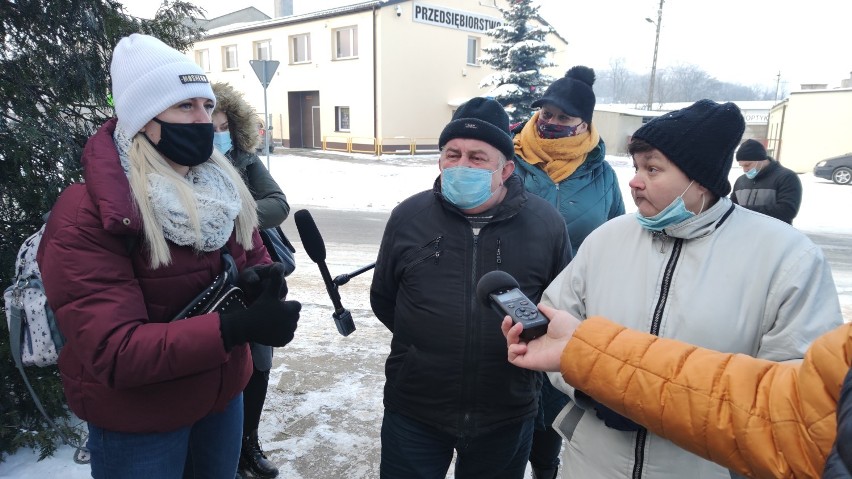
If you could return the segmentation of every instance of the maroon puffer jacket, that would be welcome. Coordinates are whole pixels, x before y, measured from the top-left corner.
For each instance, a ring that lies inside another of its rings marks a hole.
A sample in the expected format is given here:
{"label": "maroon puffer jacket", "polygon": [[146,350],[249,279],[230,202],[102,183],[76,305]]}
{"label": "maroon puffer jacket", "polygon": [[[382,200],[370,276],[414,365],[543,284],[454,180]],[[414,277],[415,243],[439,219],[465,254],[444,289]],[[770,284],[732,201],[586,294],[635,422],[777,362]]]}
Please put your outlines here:
{"label": "maroon puffer jacket", "polygon": [[[109,121],[89,140],[82,156],[86,183],[73,185],[64,191],[52,211],[37,255],[49,304],[54,309],[60,329],[67,341],[60,354],[59,367],[68,404],[77,416],[107,430],[144,433],[170,431],[191,424],[213,412],[221,411],[246,385],[252,369],[248,346],[241,345],[226,353],[220,333],[218,312],[174,322],[168,322],[222,270],[220,252],[198,254],[191,248],[170,244],[173,264],[153,270],[149,267],[142,240],[129,252],[127,235],[140,236],[141,225],[112,137],[116,120]],[[227,245],[239,268],[271,262],[256,231],[253,243],[258,246],[246,252],[231,235]]]}

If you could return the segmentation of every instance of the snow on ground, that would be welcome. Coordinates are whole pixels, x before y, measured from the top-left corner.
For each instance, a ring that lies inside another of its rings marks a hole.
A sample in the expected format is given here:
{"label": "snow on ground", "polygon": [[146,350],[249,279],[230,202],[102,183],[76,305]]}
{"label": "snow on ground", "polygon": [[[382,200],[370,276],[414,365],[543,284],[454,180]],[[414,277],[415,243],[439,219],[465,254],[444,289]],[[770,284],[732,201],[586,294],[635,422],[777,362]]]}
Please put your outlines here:
{"label": "snow on ground", "polygon": [[[378,477],[379,435],[382,411],[383,364],[389,349],[390,334],[372,315],[369,305],[368,291],[371,274],[359,275],[344,287],[345,305],[352,313],[358,330],[348,337],[342,337],[335,330],[331,319],[332,307],[317,269],[313,266],[296,238],[291,238],[296,243],[299,268],[288,280],[292,297],[303,302],[302,316],[295,340],[286,347],[277,349],[260,435],[268,455],[281,469],[280,477],[288,479],[317,478],[356,479]],[[387,212],[411,194],[430,188],[438,173],[436,156],[379,158],[363,155],[345,155],[323,152],[323,158],[289,155],[270,156],[271,170],[293,205],[355,211]],[[794,225],[802,231],[852,235],[852,219],[847,209],[852,199],[852,188],[838,186],[809,174],[800,175],[804,189],[804,202]],[[90,477],[88,466],[72,463],[72,449],[64,446],[53,457],[37,462],[37,455],[28,449],[20,451],[0,464],[0,478],[40,479],[46,477],[77,479]],[[377,246],[328,244],[328,268],[334,273],[352,271],[375,260]],[[630,197],[628,182],[632,176],[630,158],[608,157],[618,175],[628,213],[636,211]],[[836,274],[835,278],[845,311],[852,311],[852,277]],[[738,167],[731,170],[731,182],[742,173]]]}

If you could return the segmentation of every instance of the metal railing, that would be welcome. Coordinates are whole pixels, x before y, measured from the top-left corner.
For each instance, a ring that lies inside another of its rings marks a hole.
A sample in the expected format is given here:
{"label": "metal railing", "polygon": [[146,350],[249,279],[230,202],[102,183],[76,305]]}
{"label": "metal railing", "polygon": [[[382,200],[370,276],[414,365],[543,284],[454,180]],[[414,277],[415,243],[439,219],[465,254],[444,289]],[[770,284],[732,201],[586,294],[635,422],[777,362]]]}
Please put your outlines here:
{"label": "metal railing", "polygon": [[337,135],[328,135],[323,137],[322,146],[323,150],[370,154],[379,156],[384,155],[408,155],[438,153],[438,138],[396,137],[383,138],[379,139],[371,137],[357,137]]}

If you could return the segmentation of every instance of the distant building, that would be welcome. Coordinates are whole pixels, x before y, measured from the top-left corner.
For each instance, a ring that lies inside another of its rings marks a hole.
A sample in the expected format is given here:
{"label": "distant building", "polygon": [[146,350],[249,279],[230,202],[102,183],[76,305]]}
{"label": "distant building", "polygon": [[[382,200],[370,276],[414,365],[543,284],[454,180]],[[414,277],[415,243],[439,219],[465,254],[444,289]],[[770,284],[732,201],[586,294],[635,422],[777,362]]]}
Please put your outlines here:
{"label": "distant building", "polygon": [[852,136],[849,132],[852,127],[852,88],[847,88],[812,90],[804,90],[791,93],[789,97],[772,108],[768,119],[767,149],[769,153],[787,167],[799,173],[811,172],[817,162],[832,157],[852,152]]}
{"label": "distant building", "polygon": [[210,19],[193,17],[188,23],[192,26],[202,28],[207,31],[225,26],[246,23],[261,21],[270,19],[270,17],[254,7],[247,7],[247,8]]}
{"label": "distant building", "polygon": [[[375,0],[309,13],[214,28],[187,53],[205,70],[212,81],[226,81],[245,93],[247,100],[262,114],[264,110],[264,93],[249,60],[271,60],[281,62],[267,89],[267,106],[275,142],[292,147],[347,149],[369,152],[381,144],[383,152],[408,151],[413,143],[420,149],[436,146],[439,133],[459,105],[472,97],[485,95],[488,90],[479,86],[480,81],[495,71],[479,63],[482,48],[493,41],[485,32],[503,23],[504,19],[495,4],[508,5],[507,0]],[[564,58],[567,42],[557,34],[550,34],[546,40],[557,49],[551,60],[558,65],[543,73],[559,78],[565,73],[567,63]],[[291,14],[293,2],[284,0]]]}
{"label": "distant building", "polygon": [[[632,108],[628,105],[614,104],[605,104],[597,105],[594,112],[593,121],[606,144],[608,154],[615,155],[626,155],[628,142],[633,133],[646,122],[653,118],[672,111],[688,107],[695,102],[663,103],[659,110],[655,109],[651,111]],[[756,139],[765,143],[767,136],[767,124],[770,109],[773,105],[774,101],[733,101],[741,110],[746,122],[746,128],[742,139]]]}

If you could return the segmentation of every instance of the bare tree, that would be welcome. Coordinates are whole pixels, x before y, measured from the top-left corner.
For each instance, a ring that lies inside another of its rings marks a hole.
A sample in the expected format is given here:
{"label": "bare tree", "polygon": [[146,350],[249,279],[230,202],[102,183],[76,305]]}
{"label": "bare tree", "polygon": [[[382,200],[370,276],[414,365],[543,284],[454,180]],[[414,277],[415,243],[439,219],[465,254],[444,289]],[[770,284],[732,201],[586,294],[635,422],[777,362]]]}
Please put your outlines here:
{"label": "bare tree", "polygon": [[[685,63],[657,70],[655,85],[655,102],[651,109],[660,109],[666,103],[695,101],[706,98],[718,101],[747,100],[772,100],[775,96],[774,88],[744,85],[719,81],[697,65]],[[610,69],[601,73],[600,77],[606,80],[596,84],[595,92],[598,96],[599,101],[626,104],[632,104],[634,108],[644,109],[647,101],[647,86],[649,82],[649,74],[637,74],[626,69],[624,58],[610,59]],[[786,97],[786,89],[779,90],[779,98]]]}
{"label": "bare tree", "polygon": [[612,101],[615,103],[620,103],[626,100],[628,92],[628,87],[631,80],[631,73],[626,67],[624,57],[611,59],[609,64],[610,68],[608,73],[608,77],[612,90]]}
{"label": "bare tree", "polygon": [[697,66],[692,64],[679,64],[666,69],[665,75],[669,90],[669,94],[668,101],[681,102],[713,97],[713,84],[716,80],[706,72]]}

